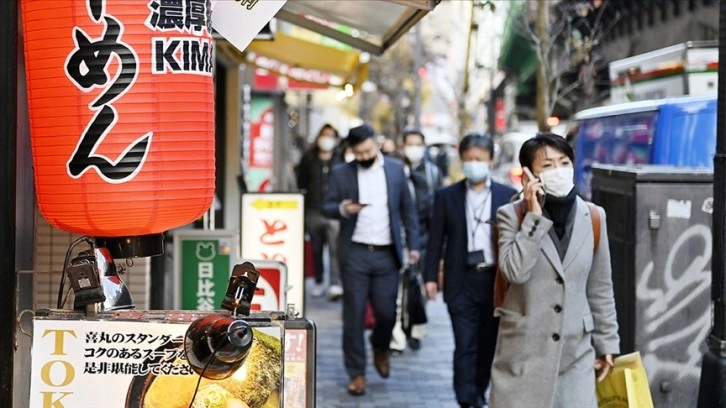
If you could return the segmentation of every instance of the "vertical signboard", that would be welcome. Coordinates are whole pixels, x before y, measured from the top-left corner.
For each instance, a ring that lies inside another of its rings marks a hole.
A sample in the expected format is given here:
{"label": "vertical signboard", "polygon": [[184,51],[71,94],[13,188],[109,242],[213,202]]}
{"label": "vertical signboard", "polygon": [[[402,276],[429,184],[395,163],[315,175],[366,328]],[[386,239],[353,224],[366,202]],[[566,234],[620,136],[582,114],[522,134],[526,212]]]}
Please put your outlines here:
{"label": "vertical signboard", "polygon": [[273,172],[274,134],[274,98],[270,96],[256,95],[252,95],[249,108],[250,124],[248,162],[249,173],[247,182],[249,191],[260,192],[271,190],[271,179]]}
{"label": "vertical signboard", "polygon": [[235,234],[224,231],[211,231],[189,230],[174,232],[174,254],[176,291],[175,308],[180,308],[184,310],[197,310],[208,311],[220,309],[229,280],[234,263],[237,259],[237,250]]}
{"label": "vertical signboard", "polygon": [[[293,303],[299,311],[304,312],[304,275],[303,271],[304,231],[304,199],[302,194],[276,194],[251,193],[243,195],[241,211],[241,259],[246,260],[253,260],[257,259],[281,261],[287,265],[287,304]],[[260,279],[265,278],[262,274]]]}
{"label": "vertical signboard", "polygon": [[265,260],[243,259],[236,263],[241,263],[248,261],[253,264],[260,274],[255,293],[251,306],[251,311],[282,311],[286,310],[287,299],[286,297],[287,267],[283,262],[272,260]]}

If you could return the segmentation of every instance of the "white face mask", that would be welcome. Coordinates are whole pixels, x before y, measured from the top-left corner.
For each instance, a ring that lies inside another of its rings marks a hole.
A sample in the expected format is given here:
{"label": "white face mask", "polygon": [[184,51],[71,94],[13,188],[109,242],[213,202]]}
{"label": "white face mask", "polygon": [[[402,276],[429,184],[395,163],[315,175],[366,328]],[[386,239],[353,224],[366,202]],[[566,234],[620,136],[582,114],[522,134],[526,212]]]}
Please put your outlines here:
{"label": "white face mask", "polygon": [[336,142],[334,138],[327,136],[323,136],[319,138],[318,137],[317,145],[320,150],[325,152],[329,152],[333,150],[336,146]]}
{"label": "white face mask", "polygon": [[548,170],[540,173],[539,177],[543,184],[546,193],[555,197],[563,197],[568,195],[574,186],[574,167],[559,167],[554,169]]}
{"label": "white face mask", "polygon": [[420,162],[424,158],[425,152],[425,146],[404,146],[404,153],[405,155],[411,163],[416,164]]}
{"label": "white face mask", "polygon": [[489,163],[485,162],[475,161],[467,161],[462,163],[462,170],[465,176],[470,182],[477,183],[484,181],[489,175]]}
{"label": "white face mask", "polygon": [[355,160],[355,157],[354,153],[346,153],[344,157],[345,162],[349,163]]}

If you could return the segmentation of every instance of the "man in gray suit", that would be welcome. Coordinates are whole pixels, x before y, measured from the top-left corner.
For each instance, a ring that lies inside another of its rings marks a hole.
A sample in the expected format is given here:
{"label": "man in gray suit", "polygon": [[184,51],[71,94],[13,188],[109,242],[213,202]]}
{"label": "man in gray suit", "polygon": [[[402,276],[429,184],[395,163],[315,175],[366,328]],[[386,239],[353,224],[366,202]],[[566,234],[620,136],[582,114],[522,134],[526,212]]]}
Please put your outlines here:
{"label": "man in gray suit", "polygon": [[389,347],[396,316],[396,301],[399,279],[399,271],[403,263],[403,247],[401,225],[404,225],[411,263],[419,260],[419,228],[415,204],[409,191],[402,161],[382,156],[374,138],[375,132],[369,126],[363,125],[351,129],[346,140],[355,156],[355,161],[336,166],[332,171],[328,192],[324,200],[323,215],[341,220],[338,252],[344,289],[343,302],[343,343],[345,367],[351,379],[347,391],[352,395],[362,395],[366,392],[365,369],[366,359],[364,337],[366,304],[370,301],[374,311],[376,325],[370,338],[374,354],[374,366],[383,379],[390,375]]}

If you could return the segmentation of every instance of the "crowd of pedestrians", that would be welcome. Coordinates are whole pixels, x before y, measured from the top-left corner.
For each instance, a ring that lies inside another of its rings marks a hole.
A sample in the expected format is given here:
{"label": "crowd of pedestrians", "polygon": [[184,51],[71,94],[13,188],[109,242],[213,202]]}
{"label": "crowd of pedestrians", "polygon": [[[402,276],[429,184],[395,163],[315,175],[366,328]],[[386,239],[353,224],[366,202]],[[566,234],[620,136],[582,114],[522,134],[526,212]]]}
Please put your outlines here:
{"label": "crowd of pedestrians", "polygon": [[[465,179],[445,186],[443,176],[449,172],[434,163],[421,130],[408,130],[399,138],[401,145],[377,135],[367,124],[352,128],[343,140],[331,125],[324,125],[296,168],[298,185],[306,194],[305,226],[313,249],[314,276],[313,297],[327,295],[331,301],[343,299],[343,364],[349,378],[347,392],[355,397],[366,393],[366,342],[370,342],[374,370],[384,379],[392,375],[391,355],[425,347],[425,299],[436,301],[442,291],[451,322],[455,349],[452,358],[454,393],[460,407],[596,407],[595,384],[608,373],[619,345],[604,210],[580,199],[573,182],[574,153],[563,137],[550,133],[536,134],[522,146],[519,161],[525,171],[523,192],[493,181],[488,171],[494,161],[494,142],[488,134],[465,134],[457,147]],[[324,270],[330,270],[326,289]]]}

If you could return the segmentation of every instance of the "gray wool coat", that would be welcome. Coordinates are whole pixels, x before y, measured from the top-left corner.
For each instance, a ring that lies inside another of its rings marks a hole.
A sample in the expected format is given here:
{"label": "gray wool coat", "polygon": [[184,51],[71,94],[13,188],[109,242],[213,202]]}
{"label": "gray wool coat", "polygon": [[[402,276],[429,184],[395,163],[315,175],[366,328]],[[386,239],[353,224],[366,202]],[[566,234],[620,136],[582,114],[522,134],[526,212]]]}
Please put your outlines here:
{"label": "gray wool coat", "polygon": [[589,208],[578,196],[575,206],[569,245],[561,261],[556,245],[549,233],[553,223],[546,217],[527,213],[520,226],[514,205],[510,204],[500,208],[497,214],[499,232],[499,268],[511,285],[501,308],[495,309],[495,315],[500,317],[499,333],[492,370],[490,408],[597,408],[595,393],[596,376],[593,366],[596,356],[619,353],[619,340],[612,282],[609,249],[604,211],[599,206],[601,234],[597,252],[594,254],[594,235]]}

